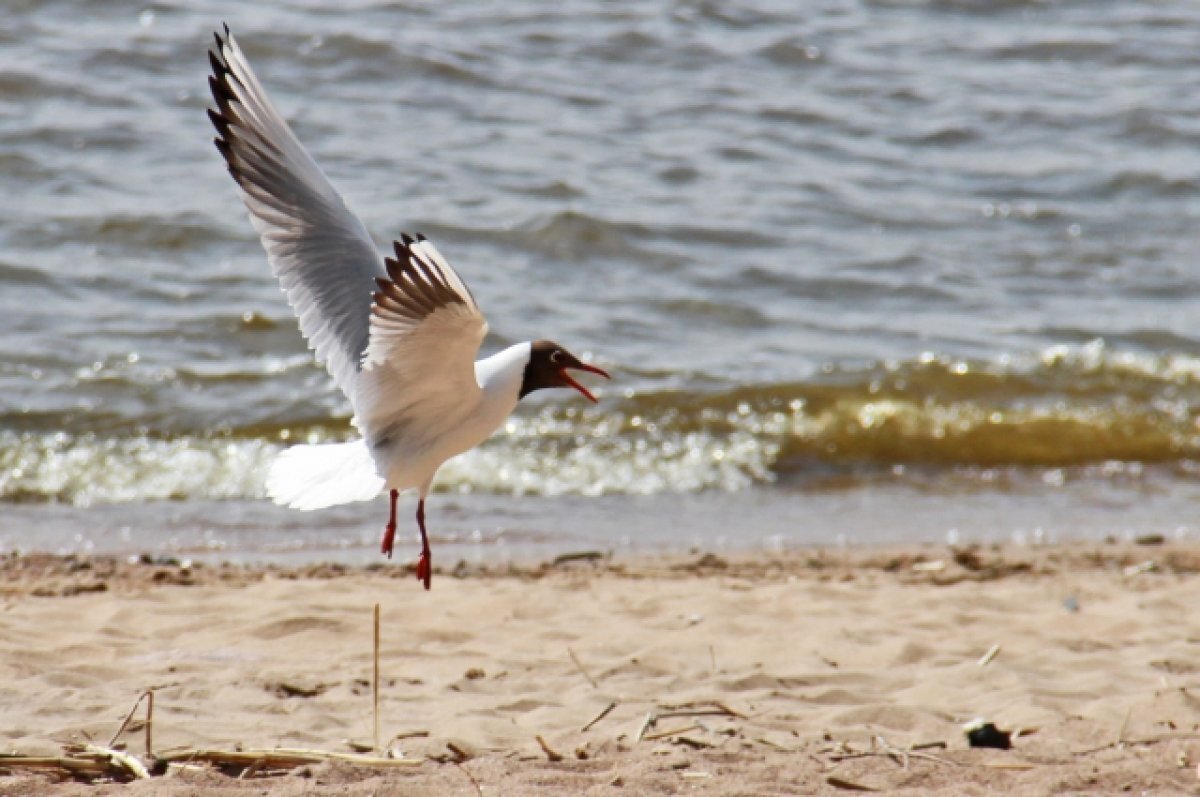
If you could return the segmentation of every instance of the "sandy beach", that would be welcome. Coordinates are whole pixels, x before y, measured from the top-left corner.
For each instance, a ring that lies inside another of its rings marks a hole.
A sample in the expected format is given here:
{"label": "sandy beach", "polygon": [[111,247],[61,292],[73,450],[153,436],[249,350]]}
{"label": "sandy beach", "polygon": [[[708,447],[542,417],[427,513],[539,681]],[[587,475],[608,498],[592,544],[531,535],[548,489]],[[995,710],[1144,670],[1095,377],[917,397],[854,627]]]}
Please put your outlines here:
{"label": "sandy beach", "polygon": [[[333,761],[294,768],[172,767],[169,774],[119,786],[15,769],[0,776],[0,794],[480,794],[739,795],[885,793],[954,794],[1196,793],[1200,738],[1200,546],[1192,543],[1042,547],[858,549],[720,557],[710,554],[635,562],[586,557],[498,571],[461,566],[436,573],[433,592],[423,593],[403,565],[357,569],[325,565],[296,570],[45,556],[8,557],[0,565],[0,732],[6,752],[55,757],[79,743],[107,744],[141,693],[154,689],[153,750],[302,748],[349,754],[372,746],[372,611],[381,603],[381,735],[391,753],[421,762],[381,771]],[[969,747],[962,727],[976,717],[1015,733],[1010,750]],[[144,713],[140,708],[116,743],[146,761]]]}

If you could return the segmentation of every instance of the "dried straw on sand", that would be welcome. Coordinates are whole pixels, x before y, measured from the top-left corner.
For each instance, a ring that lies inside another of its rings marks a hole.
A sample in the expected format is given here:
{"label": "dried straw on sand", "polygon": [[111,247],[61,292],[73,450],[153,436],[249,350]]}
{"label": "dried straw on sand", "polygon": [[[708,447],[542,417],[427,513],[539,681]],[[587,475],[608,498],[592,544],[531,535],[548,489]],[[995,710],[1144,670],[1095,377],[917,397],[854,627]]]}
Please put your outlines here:
{"label": "dried straw on sand", "polygon": [[[779,794],[869,791],[950,794],[1141,791],[1195,794],[1200,748],[1200,545],[1092,545],[1046,548],[860,550],[622,563],[590,556],[497,573],[458,567],[429,595],[412,588],[404,568],[246,569],[45,557],[9,558],[0,563],[0,731],[14,756],[0,759],[0,794],[84,794],[104,780],[131,780],[139,794],[310,794],[316,781],[346,794]],[[980,716],[1009,734],[1012,749],[970,748],[962,724]],[[380,603],[379,742],[375,738],[373,604]]]}

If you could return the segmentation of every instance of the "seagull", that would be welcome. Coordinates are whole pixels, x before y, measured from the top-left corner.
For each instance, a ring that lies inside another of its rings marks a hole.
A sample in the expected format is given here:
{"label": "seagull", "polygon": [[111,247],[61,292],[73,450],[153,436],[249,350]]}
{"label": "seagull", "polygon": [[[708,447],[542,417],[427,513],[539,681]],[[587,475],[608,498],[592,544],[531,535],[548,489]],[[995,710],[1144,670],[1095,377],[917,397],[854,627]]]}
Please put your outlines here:
{"label": "seagull", "polygon": [[267,495],[278,504],[306,511],[389,494],[391,511],[381,539],[381,553],[392,557],[398,494],[417,490],[416,519],[422,543],[415,574],[426,590],[431,589],[432,561],[425,523],[425,500],[442,463],[482,443],[502,424],[523,397],[542,388],[571,387],[594,403],[596,397],[568,372],[575,369],[610,378],[605,370],[582,361],[550,340],[525,341],[476,362],[489,325],[466,284],[426,236],[403,234],[389,257],[381,257],[361,220],[350,210],[267,95],[226,25],[209,54],[212,71],[208,81],[216,106],[207,113],[218,134],[214,141],[237,185],[273,271],[297,317],[301,333],[351,404],[358,439],[345,443],[294,446],[282,452],[271,465],[266,482]]}

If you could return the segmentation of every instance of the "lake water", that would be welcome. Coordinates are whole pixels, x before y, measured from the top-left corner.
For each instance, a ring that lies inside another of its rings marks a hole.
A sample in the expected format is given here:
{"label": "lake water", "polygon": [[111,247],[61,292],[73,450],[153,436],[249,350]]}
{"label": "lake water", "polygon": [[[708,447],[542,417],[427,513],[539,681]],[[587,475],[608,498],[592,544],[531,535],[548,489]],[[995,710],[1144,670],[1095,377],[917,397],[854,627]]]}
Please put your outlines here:
{"label": "lake water", "polygon": [[1195,536],[1200,455],[1200,117],[1197,3],[969,2],[317,3],[217,4],[188,0],[158,3],[16,1],[0,23],[0,550],[154,551],[227,558],[336,558],[371,561],[386,501],[308,514],[278,509],[261,500],[266,463],[289,442],[346,438],[350,408],[306,349],[211,139],[206,52],[214,28],[227,21],[279,107],[383,248],[403,231],[427,233],[471,286],[492,325],[484,354],[525,338],[550,337],[614,372],[594,408],[568,392],[532,396],[494,439],[443,468],[429,512],[433,537],[457,556],[519,555],[575,548],[745,547],[910,540],[1043,539],[1148,533]]}

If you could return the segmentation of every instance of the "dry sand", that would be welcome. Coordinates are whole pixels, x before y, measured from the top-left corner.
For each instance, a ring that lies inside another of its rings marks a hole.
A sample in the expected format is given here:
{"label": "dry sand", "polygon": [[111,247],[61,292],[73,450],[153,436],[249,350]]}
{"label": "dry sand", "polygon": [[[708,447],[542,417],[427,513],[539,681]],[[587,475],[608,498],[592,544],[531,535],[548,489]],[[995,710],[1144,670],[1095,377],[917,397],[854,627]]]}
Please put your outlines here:
{"label": "dry sand", "polygon": [[[577,561],[524,570],[442,572],[426,594],[403,568],[242,569],[41,557],[0,561],[0,739],[13,752],[57,755],[71,742],[108,741],[140,692],[155,689],[154,749],[303,747],[345,752],[372,739],[372,605],[382,603],[382,734],[420,766],[383,772],[339,764],[314,764],[286,773],[198,770],[122,785],[85,783],[25,772],[0,773],[0,794],[90,794],[707,795],[844,794],[857,790],[918,794],[1197,793],[1200,731],[1200,545],[1178,543],[1153,546],[1093,545],[1035,548],[860,550],[627,562]],[[1011,750],[969,748],[960,725],[977,716],[1021,732]],[[140,718],[120,737],[133,754],[145,752]],[[550,761],[537,736],[564,760]],[[979,661],[995,644],[1001,647],[986,665]]]}

